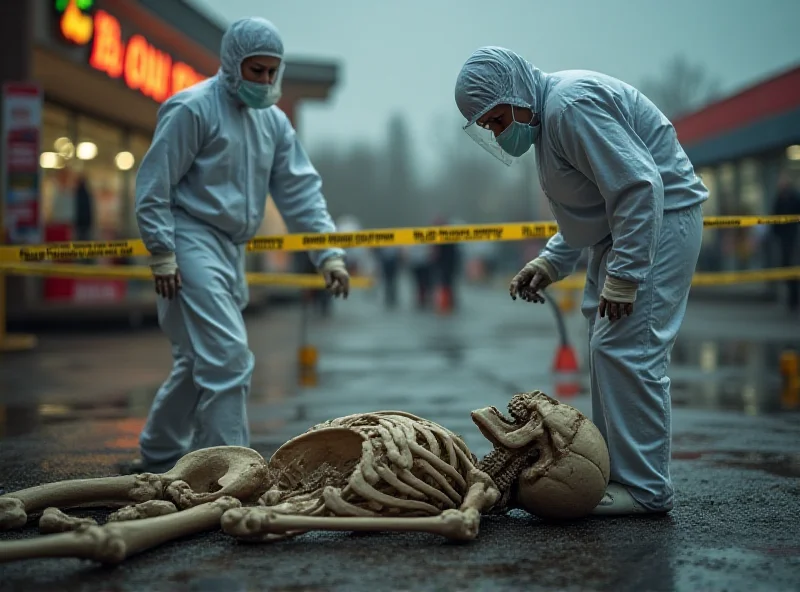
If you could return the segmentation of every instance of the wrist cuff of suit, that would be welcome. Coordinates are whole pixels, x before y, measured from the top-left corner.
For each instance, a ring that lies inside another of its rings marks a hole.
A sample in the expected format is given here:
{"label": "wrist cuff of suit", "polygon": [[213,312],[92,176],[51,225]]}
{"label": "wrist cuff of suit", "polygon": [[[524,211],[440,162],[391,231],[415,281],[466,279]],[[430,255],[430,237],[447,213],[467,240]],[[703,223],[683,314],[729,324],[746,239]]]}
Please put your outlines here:
{"label": "wrist cuff of suit", "polygon": [[547,276],[547,279],[552,283],[559,279],[557,271],[550,262],[543,257],[538,257],[530,262],[530,266]]}
{"label": "wrist cuff of suit", "polygon": [[638,285],[639,284],[607,275],[605,281],[601,294],[604,299],[611,302],[626,303],[631,303],[635,302]]}
{"label": "wrist cuff of suit", "polygon": [[154,275],[173,275],[177,272],[178,268],[175,253],[164,253],[160,254],[152,255],[149,263],[151,270]]}
{"label": "wrist cuff of suit", "polygon": [[327,259],[323,262],[321,267],[321,271],[325,272],[329,272],[335,270],[341,270],[346,271],[346,266],[345,262],[343,258],[338,256],[332,256]]}

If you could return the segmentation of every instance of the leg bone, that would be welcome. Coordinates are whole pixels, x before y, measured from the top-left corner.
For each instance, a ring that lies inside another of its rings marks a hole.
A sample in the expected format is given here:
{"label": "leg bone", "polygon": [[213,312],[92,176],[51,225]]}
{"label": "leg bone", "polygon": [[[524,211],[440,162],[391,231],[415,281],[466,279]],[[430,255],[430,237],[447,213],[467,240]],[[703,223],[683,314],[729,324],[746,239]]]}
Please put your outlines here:
{"label": "leg bone", "polygon": [[111,502],[126,501],[140,502],[159,498],[163,493],[162,484],[158,476],[151,474],[65,481],[57,482],[30,488],[0,496],[0,529],[18,528],[24,526],[30,513],[50,507],[60,507],[65,508],[91,504],[100,505]]}
{"label": "leg bone", "polygon": [[231,497],[223,497],[215,501],[172,514],[139,520],[115,522],[102,526],[85,526],[74,532],[43,536],[35,539],[0,543],[0,563],[28,559],[51,557],[70,557],[93,560],[109,564],[120,563],[130,556],[178,538],[214,529],[219,526],[220,518],[225,511],[241,506],[241,502]]}
{"label": "leg bone", "polygon": [[422,532],[440,535],[449,539],[466,541],[474,539],[478,534],[480,519],[480,513],[470,508],[464,511],[452,509],[435,516],[415,518],[351,517],[322,517],[278,514],[268,508],[260,507],[252,507],[228,511],[223,515],[221,523],[224,532],[229,535],[246,540],[257,541],[268,541],[273,535],[284,535],[298,531],[304,532],[319,530],[370,532],[381,531]]}
{"label": "leg bone", "polygon": [[230,496],[245,501],[263,491],[266,477],[266,462],[255,450],[236,446],[221,446],[194,451],[181,458],[172,470],[160,475],[148,473],[137,475],[63,481],[38,486],[6,494],[0,497],[0,530],[22,527],[27,522],[28,514],[50,507],[103,506],[119,502],[136,503],[160,499],[168,495],[179,508],[186,508],[213,501],[224,496]]}

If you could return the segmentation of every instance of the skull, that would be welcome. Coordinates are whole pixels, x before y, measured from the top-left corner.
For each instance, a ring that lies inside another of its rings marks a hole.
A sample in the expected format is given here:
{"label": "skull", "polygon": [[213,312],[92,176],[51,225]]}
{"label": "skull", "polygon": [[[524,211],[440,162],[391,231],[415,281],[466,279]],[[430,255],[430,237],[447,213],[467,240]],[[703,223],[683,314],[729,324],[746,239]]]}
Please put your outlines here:
{"label": "skull", "polygon": [[484,436],[491,441],[495,449],[487,458],[494,466],[486,468],[503,492],[509,506],[516,506],[542,518],[563,519],[579,518],[590,513],[602,498],[609,481],[609,458],[606,443],[596,426],[585,416],[576,409],[549,397],[539,391],[514,395],[508,406],[509,420],[493,407],[474,411],[472,417]]}

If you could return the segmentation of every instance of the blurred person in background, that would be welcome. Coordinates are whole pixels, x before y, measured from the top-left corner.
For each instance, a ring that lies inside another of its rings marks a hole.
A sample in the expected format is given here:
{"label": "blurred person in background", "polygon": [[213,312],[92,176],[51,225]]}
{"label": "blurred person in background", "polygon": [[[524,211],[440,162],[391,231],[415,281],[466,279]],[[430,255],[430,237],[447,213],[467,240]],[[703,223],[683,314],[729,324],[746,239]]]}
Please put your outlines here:
{"label": "blurred person in background", "polygon": [[433,256],[433,247],[428,244],[415,244],[406,248],[406,260],[412,275],[415,287],[416,305],[419,310],[423,310],[429,307],[432,290],[432,284],[434,267]]}
{"label": "blurred person in background", "polygon": [[[333,298],[329,290],[321,288],[309,288],[301,291],[301,296],[304,300],[303,304],[310,303],[313,308],[318,312],[321,317],[326,318],[330,316],[331,312]],[[303,274],[312,274],[317,272],[317,268],[306,252],[300,252],[296,261],[296,268]],[[353,271],[349,264],[350,262],[348,256],[348,263],[349,271]]]}
{"label": "blurred person in background", "polygon": [[[443,243],[434,245],[434,257],[440,312],[449,313],[456,309],[458,305],[458,300],[456,292],[456,281],[461,266],[462,254],[461,245],[454,243]],[[433,226],[443,226],[452,224],[447,218],[440,216],[433,221]]]}
{"label": "blurred person in background", "polygon": [[[308,158],[287,116],[276,104],[280,96],[284,47],[279,33],[272,23],[262,18],[245,18],[232,23],[221,42],[221,67],[216,75],[173,96],[160,106],[154,138],[137,174],[135,211],[141,236],[151,255],[150,267],[154,276],[159,323],[172,345],[173,371],[157,393],[140,438],[141,458],[126,469],[131,472],[167,470],[187,452],[200,448],[223,445],[249,446],[250,438],[246,407],[254,364],[242,312],[250,298],[245,276],[245,246],[263,222],[267,195],[271,195],[290,232],[324,233],[336,231],[322,194],[320,177]],[[349,280],[342,249],[309,251],[309,256],[334,295],[348,296]]]}
{"label": "blurred person in background", "polygon": [[75,190],[74,211],[75,218],[76,240],[81,241],[88,241],[92,240],[92,231],[94,223],[94,202],[88,186],[88,181],[86,175],[82,173],[78,176]]}
{"label": "blurred person in background", "polygon": [[511,280],[510,297],[543,303],[542,289],[572,273],[585,247],[590,250],[582,311],[589,323],[592,418],[607,442],[611,463],[611,478],[606,493],[593,513],[607,515],[662,513],[672,510],[674,494],[670,474],[671,440],[670,380],[667,375],[671,351],[684,316],[693,275],[701,247],[703,224],[701,205],[709,195],[685,153],[669,120],[638,90],[610,76],[584,70],[544,73],[514,52],[498,47],[483,47],[472,54],[459,72],[455,88],[455,102],[468,123],[463,127],[476,142],[507,165],[534,146],[540,182],[560,228],[541,252]]}
{"label": "blurred person in background", "polygon": [[[352,276],[363,275],[368,268],[364,261],[370,256],[368,249],[361,247],[349,248],[347,252],[348,271]],[[336,220],[337,232],[357,232],[362,230],[362,226],[357,218],[351,215],[343,215]]]}
{"label": "blurred person in background", "polygon": [[398,275],[401,264],[401,253],[399,247],[383,247],[375,249],[374,254],[379,262],[383,283],[385,307],[390,310],[395,308],[397,304],[397,293],[398,289],[397,284]]}
{"label": "blurred person in background", "polygon": [[[794,185],[788,175],[783,174],[779,180],[777,194],[773,204],[772,215],[800,215],[800,193]],[[780,224],[772,226],[772,233],[778,244],[781,267],[789,267],[793,265],[797,247],[798,228],[800,224],[795,223],[791,224]],[[787,293],[787,305],[790,311],[795,312],[800,308],[800,280],[795,279],[786,281]]]}

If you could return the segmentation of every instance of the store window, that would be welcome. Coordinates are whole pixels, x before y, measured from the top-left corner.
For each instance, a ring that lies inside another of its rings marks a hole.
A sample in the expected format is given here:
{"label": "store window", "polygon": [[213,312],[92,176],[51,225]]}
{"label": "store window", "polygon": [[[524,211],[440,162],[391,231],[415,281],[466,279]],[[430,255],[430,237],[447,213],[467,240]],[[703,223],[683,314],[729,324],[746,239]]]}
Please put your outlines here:
{"label": "store window", "polygon": [[40,157],[42,208],[45,237],[46,241],[89,240],[108,240],[127,238],[123,215],[123,206],[127,191],[124,181],[125,172],[134,167],[134,157],[125,147],[125,134],[119,128],[47,103],[43,109],[42,152]]}
{"label": "store window", "polygon": [[[91,210],[89,215],[92,238],[98,240],[111,240],[125,238],[125,231],[122,221],[123,189],[121,169],[129,166],[129,154],[124,147],[122,130],[84,116],[77,116],[77,142],[75,146],[75,162],[74,167],[78,176],[78,185],[84,181]],[[76,204],[76,212],[86,205]],[[80,197],[79,187],[76,191],[76,200]],[[75,224],[79,226],[83,222],[78,219]]]}
{"label": "store window", "polygon": [[[701,271],[707,272],[718,271],[721,265],[721,246],[718,239],[719,235],[716,228],[704,228],[701,251],[697,267]],[[703,216],[719,216],[721,206],[718,185],[718,178],[717,171],[709,167],[698,169],[697,173],[708,190],[709,196],[708,200],[703,203]]]}
{"label": "store window", "polygon": [[127,178],[129,197],[129,216],[128,223],[130,238],[139,237],[138,228],[135,218],[135,200],[136,178],[140,165],[150,146],[151,141],[149,137],[138,133],[135,133],[130,135],[129,148],[133,158],[133,165]]}
{"label": "store window", "polygon": [[717,183],[716,192],[718,203],[718,210],[721,215],[737,215],[736,196],[736,181],[737,172],[735,163],[728,162],[719,166],[717,172]]}
{"label": "store window", "polygon": [[785,160],[783,170],[795,185],[800,185],[800,145],[792,145],[787,147],[785,153]]}
{"label": "store window", "polygon": [[697,173],[703,183],[708,190],[709,194],[709,198],[703,205],[703,211],[705,216],[714,216],[719,214],[719,202],[716,178],[713,168],[702,168],[697,171]]}
{"label": "store window", "polygon": [[740,181],[740,189],[739,193],[740,201],[740,213],[744,215],[755,215],[763,213],[765,209],[763,179],[763,170],[760,162],[753,158],[748,158],[741,161],[739,168]]}
{"label": "store window", "polygon": [[42,216],[46,241],[70,240],[69,227],[73,222],[74,216],[73,206],[74,176],[68,165],[74,156],[73,132],[74,122],[69,111],[60,108],[50,104],[44,104],[40,160],[41,174],[41,194]]}

